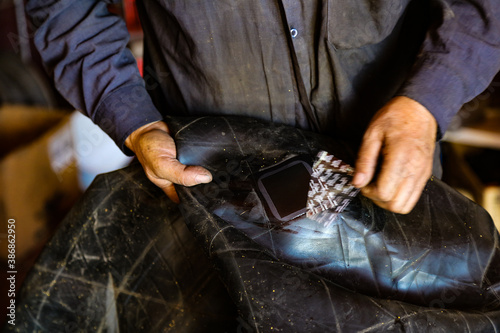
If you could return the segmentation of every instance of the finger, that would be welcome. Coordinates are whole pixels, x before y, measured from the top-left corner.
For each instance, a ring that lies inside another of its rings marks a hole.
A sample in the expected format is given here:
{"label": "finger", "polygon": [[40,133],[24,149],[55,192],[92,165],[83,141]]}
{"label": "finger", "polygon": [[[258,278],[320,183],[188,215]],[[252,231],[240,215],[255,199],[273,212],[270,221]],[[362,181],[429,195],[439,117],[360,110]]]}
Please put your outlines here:
{"label": "finger", "polygon": [[358,158],[355,165],[355,174],[352,181],[353,185],[359,188],[364,187],[370,183],[374,175],[378,159],[383,142],[383,135],[377,131],[372,131],[363,137],[363,141],[358,154]]}
{"label": "finger", "polygon": [[173,183],[182,185],[187,186],[191,186],[203,183],[208,183],[212,181],[212,176],[210,172],[206,169],[200,166],[187,166],[181,163],[175,158],[166,158],[162,160],[162,164],[156,168],[158,177],[165,179]]}
{"label": "finger", "polygon": [[395,213],[404,214],[408,213],[405,210],[406,202],[412,194],[412,192],[407,190],[407,188],[401,187],[401,191],[394,196],[394,198],[388,201],[382,201],[375,198],[370,198],[376,205],[382,208]]}
{"label": "finger", "polygon": [[174,186],[173,183],[165,179],[160,178],[153,173],[148,169],[149,170],[144,170],[146,171],[146,175],[150,181],[158,187],[163,190],[163,191],[169,198],[171,200],[176,203],[179,203],[180,201]]}
{"label": "finger", "polygon": [[143,165],[147,166],[153,171],[154,175],[160,179],[164,179],[174,183],[189,186],[210,182],[213,178],[208,170],[199,166],[187,166],[179,162],[176,157],[176,148],[173,138],[164,131],[154,130],[147,134],[141,144],[140,154],[139,159]]}
{"label": "finger", "polygon": [[168,197],[169,199],[178,204],[179,202],[180,204],[180,200],[178,195],[173,184],[171,182],[171,184],[164,188],[162,188],[165,193]]}
{"label": "finger", "polygon": [[375,182],[364,188],[363,194],[371,199],[384,202],[388,202],[393,200],[401,183],[404,179],[404,176],[408,176],[408,170],[406,170],[407,166],[404,161],[405,157],[406,148],[403,149],[405,150],[397,149],[401,147],[391,147],[389,146],[384,149],[384,159],[383,159],[379,174]]}
{"label": "finger", "polygon": [[403,180],[400,184],[398,190],[397,188],[396,194],[391,201],[386,203],[387,209],[393,212],[401,214],[407,214],[414,206],[408,205],[408,201],[416,191],[415,186],[416,179],[413,177],[408,177]]}
{"label": "finger", "polygon": [[429,178],[428,176],[421,184],[417,186],[408,200],[403,210],[404,211],[408,213],[412,211],[415,206],[418,202],[421,196]]}
{"label": "finger", "polygon": [[[402,214],[406,214],[410,212],[414,207],[420,198],[423,191],[428,181],[432,174],[432,166],[430,163],[426,163],[420,166],[420,171],[416,177],[409,196],[401,211]],[[429,160],[432,161],[432,158]]]}
{"label": "finger", "polygon": [[[374,191],[371,193],[363,193],[363,191],[367,191],[367,189],[362,189],[363,194],[374,201],[378,206],[396,213],[403,214],[409,213],[414,208],[420,197],[422,191],[426,184],[430,174],[430,170],[426,170],[417,176],[405,177],[400,184],[394,195],[390,200],[382,201],[377,196],[372,197]],[[375,184],[369,186],[376,186]]]}

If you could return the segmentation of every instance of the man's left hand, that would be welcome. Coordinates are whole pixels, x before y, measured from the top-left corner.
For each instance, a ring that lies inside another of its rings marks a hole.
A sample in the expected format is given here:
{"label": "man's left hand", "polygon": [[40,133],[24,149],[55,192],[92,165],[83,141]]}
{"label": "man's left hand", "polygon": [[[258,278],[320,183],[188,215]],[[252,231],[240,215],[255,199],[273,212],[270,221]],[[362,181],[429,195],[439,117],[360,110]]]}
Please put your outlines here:
{"label": "man's left hand", "polygon": [[[364,136],[355,167],[356,171],[352,182],[354,186],[360,188],[363,195],[371,199],[379,206],[396,213],[406,214],[410,212],[418,201],[427,181],[431,177],[437,128],[436,121],[432,114],[421,104],[407,97],[400,96],[394,98],[375,114]],[[380,170],[377,176],[375,176],[379,156],[382,156]]]}

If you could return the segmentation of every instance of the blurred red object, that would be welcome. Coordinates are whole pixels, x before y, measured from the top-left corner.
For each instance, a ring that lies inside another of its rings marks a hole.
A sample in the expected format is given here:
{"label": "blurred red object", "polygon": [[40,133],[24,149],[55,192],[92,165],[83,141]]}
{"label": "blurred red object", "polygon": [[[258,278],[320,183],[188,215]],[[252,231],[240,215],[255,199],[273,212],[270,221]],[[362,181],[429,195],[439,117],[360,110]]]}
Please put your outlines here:
{"label": "blurred red object", "polygon": [[143,77],[143,59],[141,56],[140,58],[136,58],[136,60],[139,70],[141,76]]}
{"label": "blurred red object", "polygon": [[123,6],[124,16],[127,26],[128,29],[131,34],[131,35],[138,34],[142,34],[142,29],[138,14],[135,0],[123,0]]}

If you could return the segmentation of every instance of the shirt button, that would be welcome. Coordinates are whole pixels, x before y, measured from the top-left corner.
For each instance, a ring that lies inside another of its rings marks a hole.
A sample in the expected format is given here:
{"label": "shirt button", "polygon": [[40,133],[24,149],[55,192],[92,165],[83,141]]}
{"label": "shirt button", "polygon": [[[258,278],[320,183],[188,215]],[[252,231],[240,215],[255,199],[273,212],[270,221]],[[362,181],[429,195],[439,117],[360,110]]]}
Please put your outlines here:
{"label": "shirt button", "polygon": [[298,31],[294,28],[290,30],[291,37],[294,38],[298,35]]}

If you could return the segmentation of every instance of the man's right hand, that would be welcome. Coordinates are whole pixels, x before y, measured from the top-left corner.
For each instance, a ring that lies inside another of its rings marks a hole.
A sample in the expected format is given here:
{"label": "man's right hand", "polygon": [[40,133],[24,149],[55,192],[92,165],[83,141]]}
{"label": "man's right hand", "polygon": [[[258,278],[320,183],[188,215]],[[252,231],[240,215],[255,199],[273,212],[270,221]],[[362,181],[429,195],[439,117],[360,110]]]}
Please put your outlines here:
{"label": "man's right hand", "polygon": [[133,132],[125,141],[126,146],[133,151],[142,165],[148,178],[157,186],[161,188],[172,201],[179,203],[179,198],[174,188],[174,184],[178,184],[186,186],[191,186],[203,183],[208,183],[212,180],[212,176],[210,172],[201,166],[187,166],[182,164],[177,160],[175,143],[165,122],[159,121],[141,127]]}

